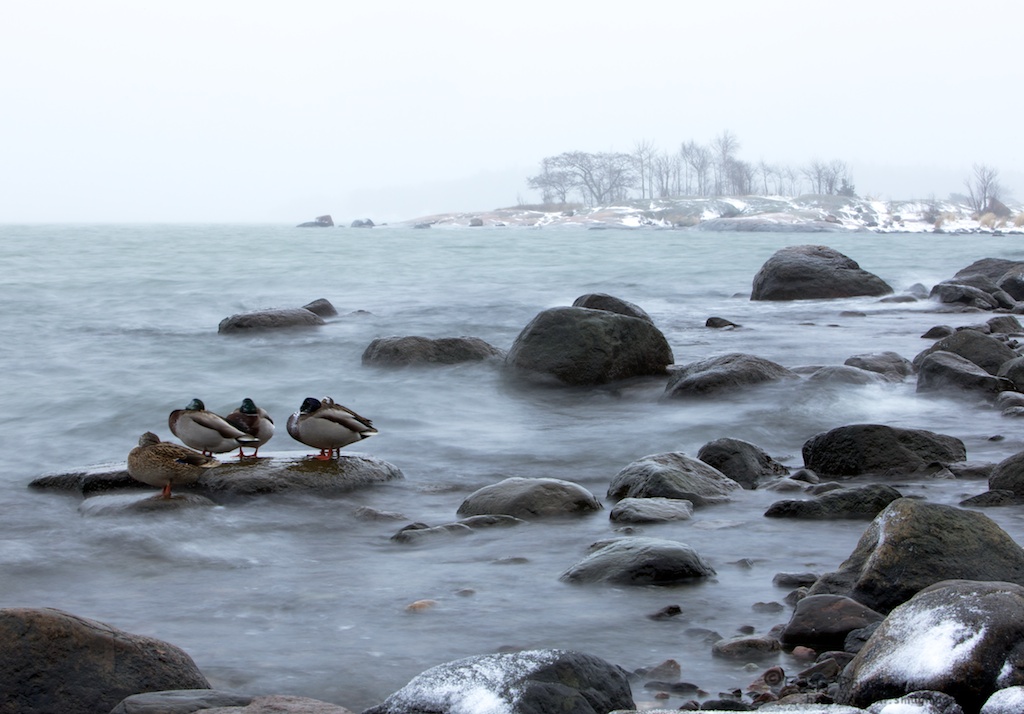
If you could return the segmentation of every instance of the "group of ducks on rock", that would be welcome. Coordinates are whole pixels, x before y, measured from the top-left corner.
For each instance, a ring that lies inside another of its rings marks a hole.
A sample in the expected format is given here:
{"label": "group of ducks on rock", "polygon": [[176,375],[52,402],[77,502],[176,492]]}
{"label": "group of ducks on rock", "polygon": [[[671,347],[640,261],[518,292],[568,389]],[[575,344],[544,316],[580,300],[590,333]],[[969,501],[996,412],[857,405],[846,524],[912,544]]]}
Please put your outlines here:
{"label": "group of ducks on rock", "polygon": [[[213,455],[239,449],[239,458],[256,458],[260,447],[272,438],[275,428],[271,416],[247,397],[237,409],[224,417],[207,410],[202,400],[194,399],[185,408],[172,411],[167,419],[169,428],[186,446],[163,441],[153,432],[145,432],[128,455],[127,466],[129,475],[146,484],[162,488],[161,497],[170,499],[172,486],[194,483],[206,469],[221,464]],[[370,420],[326,397],[319,399],[307,397],[299,409],[289,417],[286,425],[289,435],[301,443],[319,449],[320,453],[313,458],[327,460],[339,456],[341,448],[379,433]],[[243,451],[244,447],[254,448],[253,454],[247,456]]]}

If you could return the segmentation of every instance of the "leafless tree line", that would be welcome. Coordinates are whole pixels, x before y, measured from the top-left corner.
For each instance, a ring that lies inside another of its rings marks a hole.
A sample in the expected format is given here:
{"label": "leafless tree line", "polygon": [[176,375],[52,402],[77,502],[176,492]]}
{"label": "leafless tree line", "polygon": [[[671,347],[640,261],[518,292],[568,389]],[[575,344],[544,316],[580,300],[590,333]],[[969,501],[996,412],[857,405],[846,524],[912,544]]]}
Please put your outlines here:
{"label": "leafless tree line", "polygon": [[661,150],[648,140],[636,142],[631,153],[617,152],[593,153],[573,151],[542,159],[540,173],[527,179],[530,188],[541,192],[544,202],[565,204],[574,196],[587,205],[606,205],[611,202],[632,199],[764,194],[794,196],[806,191],[819,194],[855,195],[847,165],[838,159],[828,162],[815,160],[801,167],[769,163],[763,160],[755,164],[739,159],[740,140],[729,131],[725,131],[706,145],[692,140],[682,143],[675,151]]}

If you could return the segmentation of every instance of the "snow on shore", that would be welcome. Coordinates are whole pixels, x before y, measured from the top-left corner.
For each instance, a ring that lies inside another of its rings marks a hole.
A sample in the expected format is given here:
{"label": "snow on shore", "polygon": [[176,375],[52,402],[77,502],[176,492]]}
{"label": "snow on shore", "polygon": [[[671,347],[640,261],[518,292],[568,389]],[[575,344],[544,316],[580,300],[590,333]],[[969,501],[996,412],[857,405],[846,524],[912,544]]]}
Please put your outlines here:
{"label": "snow on shore", "polygon": [[534,207],[528,206],[512,207],[483,212],[440,214],[403,222],[418,227],[508,227],[573,226],[592,229],[611,228],[642,228],[747,231],[828,232],[868,231],[882,233],[936,232],[957,233],[1024,233],[1024,207],[1013,206],[1008,217],[998,217],[990,214],[979,218],[965,205],[946,200],[885,201],[834,196],[809,195],[795,198],[750,196],[743,197],[663,199],[624,202],[619,205],[590,208]]}

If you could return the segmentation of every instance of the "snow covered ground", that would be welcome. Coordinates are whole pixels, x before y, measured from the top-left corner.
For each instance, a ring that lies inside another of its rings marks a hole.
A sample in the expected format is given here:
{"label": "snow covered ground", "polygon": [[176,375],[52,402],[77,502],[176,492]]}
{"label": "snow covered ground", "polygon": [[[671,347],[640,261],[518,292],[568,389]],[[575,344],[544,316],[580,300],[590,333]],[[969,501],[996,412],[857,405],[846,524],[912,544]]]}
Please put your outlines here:
{"label": "snow covered ground", "polygon": [[403,223],[420,227],[446,227],[473,226],[492,227],[515,226],[539,227],[561,225],[589,228],[642,228],[714,230],[831,232],[836,231],[868,231],[884,233],[929,232],[965,233],[1024,233],[1024,206],[1011,205],[1009,216],[1003,217],[988,214],[979,218],[966,205],[947,200],[884,201],[836,196],[807,195],[794,198],[770,196],[636,200],[606,207],[540,210],[530,206],[514,207],[475,213],[451,213],[418,218]]}

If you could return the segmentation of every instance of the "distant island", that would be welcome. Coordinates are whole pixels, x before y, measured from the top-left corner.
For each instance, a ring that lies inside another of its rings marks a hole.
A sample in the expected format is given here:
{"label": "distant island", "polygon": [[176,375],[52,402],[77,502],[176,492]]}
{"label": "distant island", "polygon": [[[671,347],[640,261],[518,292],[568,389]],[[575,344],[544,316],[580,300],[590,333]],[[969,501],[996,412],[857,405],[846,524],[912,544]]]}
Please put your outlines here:
{"label": "distant island", "polygon": [[591,229],[614,228],[688,229],[730,231],[795,232],[831,232],[868,231],[882,233],[1024,233],[1024,206],[1011,207],[995,199],[990,200],[982,212],[974,210],[968,201],[927,199],[923,200],[887,201],[837,195],[810,194],[797,197],[753,196],[624,200],[608,206],[586,207],[580,204],[554,204],[522,205],[479,212],[462,212],[432,215],[404,221],[397,225],[420,227],[522,227],[573,226]]}

